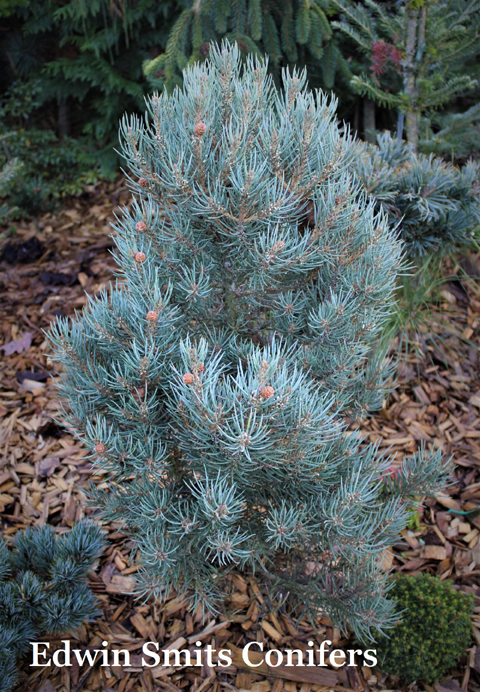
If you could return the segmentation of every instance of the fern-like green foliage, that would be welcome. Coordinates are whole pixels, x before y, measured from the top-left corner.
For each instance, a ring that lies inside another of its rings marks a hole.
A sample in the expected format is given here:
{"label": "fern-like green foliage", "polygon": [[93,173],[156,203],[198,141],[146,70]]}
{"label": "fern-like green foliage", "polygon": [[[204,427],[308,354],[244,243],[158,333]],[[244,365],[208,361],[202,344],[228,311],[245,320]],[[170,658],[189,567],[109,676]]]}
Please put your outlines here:
{"label": "fern-like green foliage", "polygon": [[473,637],[473,627],[471,619],[473,612],[473,597],[454,590],[450,579],[442,582],[438,578],[427,574],[414,575],[397,575],[390,593],[402,618],[400,622],[388,633],[388,637],[380,636],[377,640],[378,667],[384,672],[400,676],[403,683],[409,685],[415,681],[430,684],[438,682],[457,662],[464,654]]}
{"label": "fern-like green foliage", "polygon": [[314,624],[320,610],[340,625],[368,636],[371,626],[388,627],[393,613],[380,564],[382,553],[408,521],[410,499],[439,489],[445,476],[440,451],[420,452],[405,460],[395,484],[382,480],[389,463],[373,445],[362,446],[359,431],[346,435],[346,414],[378,407],[391,387],[391,365],[375,348],[390,313],[402,249],[385,216],[353,181],[348,154],[351,140],[336,124],[335,105],[321,91],[308,91],[305,72],[283,71],[283,91],[275,89],[265,61],[249,55],[243,70],[239,46],[211,44],[208,60],[183,71],[184,88],[152,96],[144,122],[133,116],[122,121],[122,141],[136,199],[115,228],[120,274],[118,283],[94,299],[76,322],[59,319],[51,336],[64,373],[60,386],[66,418],[90,450],[96,466],[109,476],[108,487],[92,497],[107,519],[121,522],[134,541],[140,566],[138,593],[164,599],[172,589],[213,612],[221,606],[228,570],[255,571],[279,604],[288,599],[298,615],[306,614]]}
{"label": "fern-like green foliage", "polygon": [[195,1],[180,14],[169,36],[165,51],[157,57],[144,63],[144,72],[151,85],[156,89],[166,88],[170,93],[175,85],[182,85],[182,71],[185,66],[204,59],[208,50],[208,41],[223,38],[236,41],[243,53],[259,55],[268,54],[275,82],[279,84],[280,68],[288,62],[289,64],[312,62],[321,73],[326,86],[332,87],[335,72],[340,70],[352,77],[347,62],[343,61],[337,47],[332,44],[332,30],[329,17],[331,7],[327,0],[228,0],[205,0],[201,2]]}
{"label": "fern-like green foliage", "polygon": [[422,128],[419,146],[421,151],[438,155],[448,156],[452,159],[467,159],[471,156],[480,152],[480,103],[476,103],[465,111],[461,112],[452,112],[432,113],[428,120],[427,127]]}
{"label": "fern-like green foliage", "polygon": [[41,80],[35,120],[42,120],[42,114],[49,110],[50,130],[52,118],[57,119],[58,105],[66,104],[69,123],[73,136],[87,135],[91,143],[90,168],[100,166],[103,174],[113,174],[119,164],[114,149],[118,142],[118,121],[126,110],[139,111],[143,108],[147,85],[142,72],[142,62],[165,47],[169,30],[183,2],[175,0],[123,0],[117,3],[106,0],[61,0],[57,2],[33,0],[27,3],[19,3],[13,14],[7,6],[8,14],[0,59],[8,89],[14,80],[30,83],[34,80]]}
{"label": "fern-like green foliage", "polygon": [[89,521],[80,521],[70,530],[56,538],[54,529],[47,526],[17,532],[11,549],[4,540],[0,538],[0,692],[10,692],[18,678],[17,660],[28,651],[30,642],[46,635],[59,635],[75,632],[85,620],[94,619],[98,614],[96,600],[87,583],[87,574],[105,546],[105,542],[98,527]]}
{"label": "fern-like green foliage", "polygon": [[[7,198],[12,185],[18,180],[22,169],[22,164],[18,159],[9,157],[0,169],[0,200]],[[0,205],[0,222],[4,222],[8,219],[16,215],[19,209],[6,202]],[[5,142],[10,133],[0,136],[0,142]]]}
{"label": "fern-like green foliage", "polygon": [[354,168],[358,177],[365,189],[387,213],[390,225],[404,242],[411,258],[419,258],[434,255],[443,255],[472,246],[472,241],[478,238],[480,231],[480,162],[469,161],[464,167],[460,168],[431,155],[415,154],[407,143],[391,137],[388,132],[377,137],[378,145],[359,142],[355,145]]}

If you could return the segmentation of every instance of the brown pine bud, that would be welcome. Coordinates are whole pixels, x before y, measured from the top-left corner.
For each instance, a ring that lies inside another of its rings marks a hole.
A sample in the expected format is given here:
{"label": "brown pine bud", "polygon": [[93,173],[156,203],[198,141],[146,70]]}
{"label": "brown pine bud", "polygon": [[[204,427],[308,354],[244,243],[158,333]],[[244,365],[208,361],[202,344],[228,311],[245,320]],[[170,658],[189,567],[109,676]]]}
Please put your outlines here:
{"label": "brown pine bud", "polygon": [[260,391],[261,396],[265,399],[267,399],[274,395],[275,391],[273,387],[269,386],[264,386]]}
{"label": "brown pine bud", "polygon": [[153,322],[155,322],[158,318],[158,312],[152,310],[148,312],[146,317],[148,321]]}
{"label": "brown pine bud", "polygon": [[104,444],[100,442],[101,443],[96,444],[94,450],[95,448],[95,452],[99,454],[103,454],[105,452],[106,448]]}
{"label": "brown pine bud", "polygon": [[198,368],[197,366],[197,371],[200,372],[202,372],[204,369],[204,365],[203,363],[199,363]]}
{"label": "brown pine bud", "polygon": [[194,126],[194,131],[197,136],[201,136],[205,133],[207,128],[205,123],[203,122],[199,122]]}
{"label": "brown pine bud", "polygon": [[140,187],[144,188],[148,187],[148,182],[145,178],[141,177],[138,179],[138,183]]}
{"label": "brown pine bud", "polygon": [[193,382],[193,376],[192,374],[188,372],[183,375],[183,382],[187,385],[191,385]]}
{"label": "brown pine bud", "polygon": [[280,249],[284,247],[285,243],[284,241],[278,241],[278,243],[277,244]]}
{"label": "brown pine bud", "polygon": [[146,257],[145,253],[141,251],[140,251],[135,254],[134,258],[137,263],[142,263],[145,261]]}
{"label": "brown pine bud", "polygon": [[147,229],[146,223],[142,221],[138,222],[137,222],[135,227],[138,233],[139,232],[145,232]]}

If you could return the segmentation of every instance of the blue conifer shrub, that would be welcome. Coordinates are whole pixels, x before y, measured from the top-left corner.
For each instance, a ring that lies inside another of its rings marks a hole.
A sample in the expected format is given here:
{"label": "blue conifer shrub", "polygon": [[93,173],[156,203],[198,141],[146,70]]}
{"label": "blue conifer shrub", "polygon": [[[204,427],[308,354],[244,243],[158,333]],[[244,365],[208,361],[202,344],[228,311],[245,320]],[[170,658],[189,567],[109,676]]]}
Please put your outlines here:
{"label": "blue conifer shrub", "polygon": [[480,236],[480,162],[471,160],[461,168],[432,155],[415,154],[411,146],[402,140],[393,139],[387,131],[377,137],[378,145],[361,142],[355,144],[354,168],[359,180],[366,190],[387,213],[391,228],[396,230],[402,240],[410,257],[418,261],[434,255],[441,256],[460,250],[468,250]]}
{"label": "blue conifer shrub", "polygon": [[96,600],[87,583],[87,574],[105,546],[105,541],[98,526],[89,521],[80,521],[69,531],[56,538],[54,529],[48,526],[27,529],[16,534],[11,549],[4,539],[0,539],[0,692],[9,692],[18,680],[17,660],[30,650],[30,642],[48,635],[59,635],[74,632],[86,620],[95,618],[98,614]]}
{"label": "blue conifer shrub", "polygon": [[382,480],[391,462],[378,456],[375,445],[362,445],[359,433],[347,434],[345,416],[380,406],[389,386],[390,366],[375,347],[391,309],[402,250],[382,210],[378,214],[349,171],[350,136],[341,134],[335,120],[335,102],[307,89],[305,73],[283,71],[283,91],[274,88],[264,60],[250,56],[243,69],[238,47],[227,42],[212,47],[207,61],[184,70],[184,88],[150,97],[146,119],[124,118],[121,127],[124,154],[130,168],[134,202],[115,227],[119,274],[115,285],[94,298],[72,324],[60,317],[51,335],[63,372],[60,385],[66,419],[91,451],[96,467],[109,474],[109,488],[90,494],[106,520],[120,522],[133,539],[139,563],[138,594],[164,599],[172,589],[212,612],[220,606],[225,590],[225,575],[231,570],[255,571],[273,596],[314,621],[321,612],[343,628],[349,624],[359,634],[369,636],[371,627],[386,627],[395,620],[394,608],[386,596],[387,578],[380,568],[382,553],[407,523],[410,498],[436,491],[445,474],[440,453],[418,453],[405,461],[395,483]]}

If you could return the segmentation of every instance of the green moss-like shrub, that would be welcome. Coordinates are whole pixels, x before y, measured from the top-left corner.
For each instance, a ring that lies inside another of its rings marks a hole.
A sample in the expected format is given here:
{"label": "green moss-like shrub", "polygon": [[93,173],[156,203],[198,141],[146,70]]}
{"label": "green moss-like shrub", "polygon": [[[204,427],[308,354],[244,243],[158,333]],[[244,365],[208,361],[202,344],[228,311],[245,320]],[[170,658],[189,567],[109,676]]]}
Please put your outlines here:
{"label": "green moss-like shrub", "polygon": [[377,638],[377,654],[379,667],[383,672],[399,676],[406,685],[418,680],[430,684],[439,681],[464,653],[471,640],[472,634],[472,623],[470,617],[473,610],[473,597],[458,592],[453,589],[450,581],[441,582],[438,578],[427,574],[414,575],[397,575],[390,596],[396,600],[398,611],[402,613],[402,620],[387,635]]}

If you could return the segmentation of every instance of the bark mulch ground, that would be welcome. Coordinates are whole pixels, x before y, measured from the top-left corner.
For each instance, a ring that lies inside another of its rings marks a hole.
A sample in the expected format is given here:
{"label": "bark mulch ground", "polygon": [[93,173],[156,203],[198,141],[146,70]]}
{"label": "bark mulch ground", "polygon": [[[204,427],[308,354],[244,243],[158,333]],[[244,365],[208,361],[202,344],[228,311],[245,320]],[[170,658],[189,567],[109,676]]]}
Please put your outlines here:
{"label": "bark mulch ground", "polygon": [[[71,316],[109,282],[115,263],[109,251],[112,247],[110,223],[118,206],[129,202],[129,194],[124,184],[101,184],[88,188],[82,197],[68,200],[60,212],[40,217],[38,224],[18,223],[15,235],[4,241],[0,267],[0,294],[2,321],[0,416],[0,517],[3,535],[10,536],[23,527],[51,523],[59,533],[85,515],[84,489],[91,480],[106,488],[106,478],[92,473],[86,450],[54,421],[56,405],[52,376],[55,372],[43,331],[57,315]],[[238,652],[249,640],[263,641],[267,648],[307,648],[308,640],[332,639],[336,648],[350,645],[326,620],[318,637],[304,621],[298,624],[273,609],[261,583],[236,575],[232,576],[230,597],[226,604],[229,616],[209,617],[188,613],[183,602],[173,595],[166,604],[140,603],[131,596],[135,570],[128,562],[129,544],[116,526],[105,526],[110,544],[90,582],[101,602],[105,617],[83,627],[74,640],[78,648],[94,649],[107,640],[110,648],[123,648],[131,652],[132,668],[114,667],[29,668],[26,660],[19,689],[38,692],[79,692],[83,690],[217,692],[241,690],[260,692],[313,692],[319,690],[400,690],[395,680],[374,669],[266,668],[247,669]],[[480,292],[478,283],[464,277],[459,267],[451,265],[453,280],[445,286],[439,308],[445,321],[438,329],[441,339],[424,334],[423,345],[431,357],[421,360],[412,355],[400,371],[399,386],[378,414],[360,424],[371,441],[378,441],[380,451],[391,446],[397,462],[423,444],[442,448],[454,460],[453,483],[440,497],[428,500],[418,527],[404,532],[402,545],[393,546],[384,559],[384,567],[412,574],[425,571],[453,581],[457,589],[475,595],[475,641],[454,673],[435,687],[437,692],[480,689],[480,517],[476,513],[480,496],[480,355]],[[209,666],[205,656],[202,667],[141,669],[141,648],[146,639],[159,642],[163,648],[207,647],[232,649],[234,665],[227,669]],[[480,257],[470,257],[468,267],[480,267]],[[51,651],[58,647],[51,639]]]}

